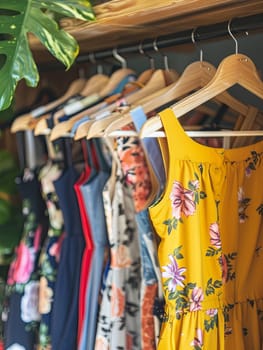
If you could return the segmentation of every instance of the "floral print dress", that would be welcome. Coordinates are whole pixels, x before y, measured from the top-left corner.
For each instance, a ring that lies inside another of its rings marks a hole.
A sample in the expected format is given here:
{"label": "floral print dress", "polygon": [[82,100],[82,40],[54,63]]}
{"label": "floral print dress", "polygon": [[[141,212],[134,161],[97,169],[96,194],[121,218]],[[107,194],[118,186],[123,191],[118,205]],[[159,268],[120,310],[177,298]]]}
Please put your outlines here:
{"label": "floral print dress", "polygon": [[[147,210],[143,208],[148,207],[148,200],[152,190],[151,176],[149,170],[144,150],[138,138],[134,137],[124,138],[117,139],[117,149],[125,181],[131,190],[136,211],[135,218],[139,234],[139,239],[141,259],[141,269],[142,277],[140,286],[141,332],[141,350],[154,350],[158,341],[160,326],[159,315],[156,311],[163,303],[161,284],[160,269],[157,261],[156,250],[156,243],[154,233],[149,218]],[[151,140],[152,147],[155,140]]]}
{"label": "floral print dress", "polygon": [[19,244],[16,250],[14,259],[10,266],[7,283],[7,294],[9,295],[7,320],[5,332],[5,349],[10,350],[27,350],[35,349],[38,342],[38,333],[41,316],[39,312],[39,269],[38,265],[39,261],[39,256],[42,244],[46,236],[48,224],[48,219],[46,215],[46,207],[41,195],[41,189],[40,184],[37,178],[37,173],[27,169],[22,177],[16,179],[23,201],[22,205],[24,218],[24,224],[22,236]]}
{"label": "floral print dress", "polygon": [[172,110],[168,109],[160,113],[167,137],[169,154],[169,170],[166,188],[161,199],[149,209],[153,225],[161,240],[158,251],[162,271],[163,287],[166,303],[158,350],[208,350],[225,349],[258,350],[263,348],[263,279],[261,278],[263,262],[263,189],[261,185],[263,172],[263,142],[235,149],[212,148],[199,144],[187,136]]}
{"label": "floral print dress", "polygon": [[138,238],[138,232],[135,224],[134,215],[135,215],[132,195],[128,187],[125,182],[119,165],[118,165],[113,196],[111,200],[109,181],[103,190],[104,205],[108,231],[108,235],[111,251],[111,258],[110,265],[105,283],[97,328],[95,350],[115,349],[124,350],[137,350],[141,349],[140,342],[140,296],[139,294],[141,277],[140,274],[140,254]]}
{"label": "floral print dress", "polygon": [[41,315],[41,320],[39,330],[39,350],[46,350],[51,349],[51,318],[53,306],[53,300],[60,254],[60,251],[64,236],[63,232],[64,230],[64,222],[62,212],[59,205],[58,198],[56,194],[53,182],[58,179],[62,172],[59,168],[57,164],[48,163],[41,171],[39,177],[42,187],[42,195],[47,207],[49,218],[49,227],[47,237],[41,251],[40,260],[40,275],[39,298],[39,311]]}

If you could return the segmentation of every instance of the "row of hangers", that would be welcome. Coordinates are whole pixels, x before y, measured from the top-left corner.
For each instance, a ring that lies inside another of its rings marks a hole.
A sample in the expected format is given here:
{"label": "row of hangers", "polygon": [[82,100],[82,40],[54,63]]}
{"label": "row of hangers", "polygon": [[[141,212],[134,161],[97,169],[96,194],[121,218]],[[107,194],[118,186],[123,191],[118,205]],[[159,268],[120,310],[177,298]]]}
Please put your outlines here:
{"label": "row of hangers", "polygon": [[[135,131],[121,129],[132,121],[130,111],[140,105],[146,114],[156,111],[156,115],[148,119],[142,127],[138,137],[163,137],[162,124],[157,112],[165,106],[169,105],[178,119],[197,108],[203,109],[203,104],[213,99],[217,104],[224,104],[239,115],[248,119],[251,113],[249,106],[230,95],[226,90],[237,84],[244,88],[261,99],[263,99],[263,83],[252,60],[247,56],[238,52],[238,42],[231,32],[229,20],[228,31],[235,43],[235,53],[223,59],[217,69],[211,64],[203,60],[203,53],[200,49],[200,60],[189,64],[180,76],[176,71],[169,69],[168,65],[167,56],[162,54],[164,58],[165,69],[154,69],[151,59],[151,67],[135,79],[135,71],[128,68],[126,60],[118,54],[117,50],[113,49],[113,57],[122,64],[122,68],[115,72],[109,77],[99,72],[87,80],[79,79],[73,82],[65,94],[57,100],[16,119],[12,125],[11,132],[34,130],[35,135],[48,135],[51,141],[64,137],[71,137],[76,140],[104,136],[111,137],[137,135]],[[254,117],[252,125],[246,123],[237,130],[203,131],[187,131],[189,136],[200,137],[263,136],[263,132],[258,125],[254,129]],[[124,95],[115,89],[124,79],[131,77],[124,86],[129,91],[125,96],[125,105],[118,108],[116,103]],[[143,50],[141,44],[138,51],[150,58]],[[155,51],[159,52],[156,39],[153,46]],[[194,35],[195,31],[192,31],[192,42],[196,45]],[[257,111],[252,114],[261,116],[261,112]]]}

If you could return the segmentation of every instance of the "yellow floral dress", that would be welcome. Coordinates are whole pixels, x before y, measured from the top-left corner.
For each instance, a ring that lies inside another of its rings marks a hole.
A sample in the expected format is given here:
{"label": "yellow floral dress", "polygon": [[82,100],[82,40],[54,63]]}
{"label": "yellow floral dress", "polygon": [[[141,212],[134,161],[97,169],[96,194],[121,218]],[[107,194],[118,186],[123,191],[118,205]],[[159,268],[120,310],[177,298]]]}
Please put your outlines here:
{"label": "yellow floral dress", "polygon": [[223,350],[260,350],[263,344],[263,280],[262,276],[263,258],[263,190],[262,182],[263,176],[263,142],[236,149],[213,148],[202,145],[191,139],[185,132],[171,109],[167,109],[160,114],[167,137],[169,157],[169,164],[166,188],[162,197],[149,209],[152,223],[161,240],[158,250],[159,260],[162,272],[163,286],[166,303],[158,350]]}

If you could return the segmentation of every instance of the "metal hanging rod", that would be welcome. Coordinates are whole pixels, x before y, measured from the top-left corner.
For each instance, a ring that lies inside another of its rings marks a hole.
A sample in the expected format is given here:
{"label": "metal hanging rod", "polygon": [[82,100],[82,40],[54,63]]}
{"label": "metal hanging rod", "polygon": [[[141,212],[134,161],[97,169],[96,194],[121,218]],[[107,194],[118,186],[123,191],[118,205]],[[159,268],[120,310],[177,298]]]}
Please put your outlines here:
{"label": "metal hanging rod", "polygon": [[[263,30],[263,13],[251,16],[233,19],[231,22],[231,32],[234,34],[238,34],[245,35],[246,31],[257,30]],[[225,37],[229,36],[228,29],[228,22],[222,22],[222,23],[206,26],[200,27],[199,26],[195,32],[195,37],[196,41],[204,41],[214,39],[221,37]],[[158,49],[167,48],[185,44],[192,43],[192,35],[193,27],[189,30],[180,32],[173,34],[158,37]],[[138,48],[139,42],[124,46],[118,46],[118,54],[126,54],[139,53]],[[112,57],[112,49],[106,49],[106,50],[95,52],[94,53],[96,59],[103,59],[107,58]],[[151,41],[150,39],[143,41],[143,51],[153,51],[154,49],[153,45],[155,37]],[[84,62],[88,61],[88,55],[79,55],[75,62]]]}
{"label": "metal hanging rod", "polygon": [[[260,14],[238,18],[234,18],[231,22],[231,33],[236,34],[245,35],[246,32],[253,30],[263,30],[263,13]],[[218,38],[229,37],[228,28],[228,22],[222,22],[222,23],[199,27],[196,28],[195,35],[195,41],[205,41]],[[189,29],[189,30],[158,37],[158,49],[169,48],[185,44],[192,43],[192,36],[193,28]],[[139,54],[139,48],[140,41],[123,46],[118,46],[118,54]],[[63,65],[58,62],[52,63],[40,64],[38,67],[40,71],[49,71],[59,69],[65,69]],[[94,59],[104,59],[113,57],[113,48],[109,49],[106,49],[102,51],[92,52]],[[154,51],[154,41],[156,37],[143,41],[143,51]],[[90,61],[90,53],[88,54],[79,55],[75,61],[75,64],[82,63]]]}

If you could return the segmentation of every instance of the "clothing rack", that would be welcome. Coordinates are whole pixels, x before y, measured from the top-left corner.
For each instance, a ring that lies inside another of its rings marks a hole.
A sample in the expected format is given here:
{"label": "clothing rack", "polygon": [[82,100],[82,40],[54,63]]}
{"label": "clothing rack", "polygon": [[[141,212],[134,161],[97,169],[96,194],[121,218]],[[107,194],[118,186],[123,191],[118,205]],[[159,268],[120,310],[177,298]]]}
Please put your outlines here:
{"label": "clothing rack", "polygon": [[[256,15],[233,19],[231,22],[231,32],[234,34],[245,35],[248,31],[263,30],[263,13]],[[228,22],[223,22],[218,24],[200,27],[196,28],[195,35],[195,40],[199,42],[201,41],[205,41],[221,37],[230,37],[228,30]],[[157,41],[159,49],[182,45],[192,43],[192,39],[193,27],[190,30],[179,32],[175,34],[171,34],[166,36],[160,36]],[[131,45],[117,47],[118,54],[127,54],[138,53],[139,51],[138,47],[139,43],[138,42]],[[103,59],[112,57],[112,49],[106,49],[106,50],[95,52],[94,55],[96,59]],[[153,42],[156,38],[148,39],[142,42],[144,51],[154,51]],[[89,59],[89,55],[79,55],[76,60],[76,62],[87,62]]]}

